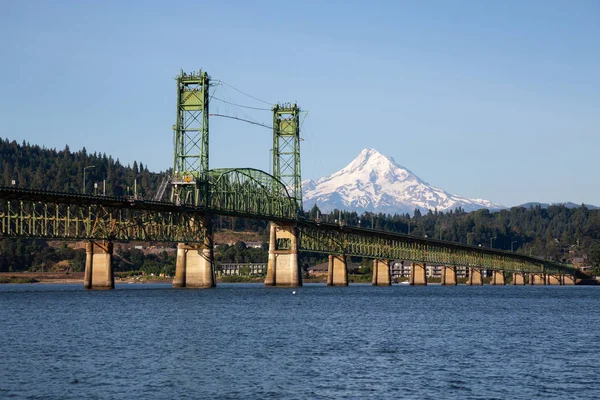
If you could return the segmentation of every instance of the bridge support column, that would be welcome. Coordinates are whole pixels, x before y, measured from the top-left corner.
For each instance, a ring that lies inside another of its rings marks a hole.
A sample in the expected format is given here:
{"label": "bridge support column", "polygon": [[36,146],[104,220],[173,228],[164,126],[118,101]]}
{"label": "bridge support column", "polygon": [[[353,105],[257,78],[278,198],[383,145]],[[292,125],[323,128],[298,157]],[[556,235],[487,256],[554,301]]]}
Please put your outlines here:
{"label": "bridge support column", "polygon": [[497,270],[493,270],[495,271],[492,271],[492,278],[490,282],[491,285],[505,285],[505,276],[504,271]]}
{"label": "bridge support column", "polygon": [[270,222],[270,235],[267,274],[265,281],[265,286],[285,286],[289,287],[302,286],[301,272],[298,263],[298,253],[297,230],[295,226],[289,225],[278,224]]}
{"label": "bridge support column", "polygon": [[512,280],[512,284],[515,285],[525,285],[526,283],[525,273],[523,272],[514,272],[513,275]]}
{"label": "bridge support column", "polygon": [[565,285],[575,285],[576,283],[576,278],[572,275],[562,275],[562,284]]}
{"label": "bridge support column", "polygon": [[542,273],[531,273],[530,276],[530,282],[529,280],[530,285],[544,285],[546,284],[545,279],[545,275]]}
{"label": "bridge support column", "polygon": [[391,275],[389,265],[389,260],[379,260],[375,259],[373,260],[372,277],[372,285],[379,286],[391,286]]}
{"label": "bridge support column", "polygon": [[84,289],[114,289],[114,274],[112,262],[113,245],[110,241],[102,242],[94,242],[90,241],[86,243],[86,264],[84,276]]}
{"label": "bridge support column", "polygon": [[442,266],[441,271],[441,285],[447,285],[451,286],[453,285],[457,285],[456,268],[455,266]]}
{"label": "bridge support column", "polygon": [[469,270],[469,275],[466,284],[469,285],[475,285],[479,286],[484,284],[483,283],[482,273],[481,269],[477,268],[470,267]]}
{"label": "bridge support column", "polygon": [[410,279],[409,281],[410,285],[427,285],[426,268],[425,263],[421,264],[411,263],[410,274]]}
{"label": "bridge support column", "polygon": [[329,255],[329,259],[328,272],[327,282],[328,286],[348,286],[348,279],[347,264],[346,259],[344,255]]}
{"label": "bridge support column", "polygon": [[215,287],[214,268],[214,255],[211,247],[204,245],[190,245],[183,243],[179,243],[177,250],[176,268],[175,277],[173,281],[173,287],[178,288],[208,288]]}
{"label": "bridge support column", "polygon": [[561,275],[557,275],[547,274],[546,277],[546,284],[549,285],[562,285],[562,282]]}
{"label": "bridge support column", "polygon": [[176,267],[175,276],[172,286],[175,288],[211,288],[216,286],[215,279],[213,240],[211,217],[209,214],[205,214],[202,219],[194,222],[201,224],[204,236],[204,242],[195,244],[179,243],[177,249]]}

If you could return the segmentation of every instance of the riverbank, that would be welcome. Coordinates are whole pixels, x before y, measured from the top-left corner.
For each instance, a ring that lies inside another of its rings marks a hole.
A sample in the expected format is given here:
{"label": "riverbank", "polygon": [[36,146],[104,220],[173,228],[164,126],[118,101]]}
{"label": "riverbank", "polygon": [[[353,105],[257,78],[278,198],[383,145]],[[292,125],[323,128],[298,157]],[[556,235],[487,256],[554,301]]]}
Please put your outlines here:
{"label": "riverbank", "polygon": [[0,275],[0,284],[3,283],[59,283],[63,284],[72,283],[79,283],[83,284],[84,273],[82,272],[75,273],[55,272],[2,272]]}

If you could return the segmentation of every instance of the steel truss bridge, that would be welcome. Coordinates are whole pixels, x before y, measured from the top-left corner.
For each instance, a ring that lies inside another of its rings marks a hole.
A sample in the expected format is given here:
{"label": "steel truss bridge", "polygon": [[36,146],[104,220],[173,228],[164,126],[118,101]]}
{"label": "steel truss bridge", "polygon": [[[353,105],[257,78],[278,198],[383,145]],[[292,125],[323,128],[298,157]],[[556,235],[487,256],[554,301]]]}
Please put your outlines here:
{"label": "steel truss bridge", "polygon": [[[298,250],[336,255],[355,256],[383,260],[399,260],[430,265],[458,266],[512,272],[576,275],[577,271],[569,266],[515,253],[382,231],[307,220],[301,217],[302,202],[300,164],[299,108],[294,104],[278,104],[273,109],[273,174],[251,168],[208,169],[209,78],[205,71],[191,74],[181,73],[177,78],[177,118],[174,126],[175,148],[170,200],[150,201],[119,197],[84,195],[0,186],[0,238],[58,239],[63,240],[175,242],[203,244],[212,230],[203,221],[214,214],[264,220],[296,227]],[[277,239],[275,251],[289,249],[290,239]]]}
{"label": "steel truss bridge", "polygon": [[[224,183],[223,175],[216,185],[210,188],[216,192],[207,208],[164,202],[136,200],[127,198],[84,195],[0,186],[0,236],[7,238],[49,239],[68,240],[176,242],[203,243],[206,231],[200,223],[206,215],[221,215],[263,219],[296,225],[298,233],[298,250],[318,253],[354,256],[376,259],[398,260],[433,265],[460,266],[511,272],[558,274],[574,274],[575,270],[571,267],[536,258],[514,253],[376,230],[319,222],[295,217],[294,202],[281,201],[281,197],[274,198],[260,186],[251,185],[248,191],[236,191]],[[232,170],[227,173],[236,183],[245,176],[244,171]],[[286,249],[287,241],[277,242],[278,249]],[[260,196],[264,196],[264,203],[259,200]]]}

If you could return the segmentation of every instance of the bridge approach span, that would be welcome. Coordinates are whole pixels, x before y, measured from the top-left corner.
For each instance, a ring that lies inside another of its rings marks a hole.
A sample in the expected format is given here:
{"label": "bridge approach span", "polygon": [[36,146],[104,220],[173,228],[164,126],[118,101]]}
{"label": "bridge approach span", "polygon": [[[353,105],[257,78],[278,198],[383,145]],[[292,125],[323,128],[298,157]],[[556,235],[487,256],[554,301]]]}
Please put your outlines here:
{"label": "bridge approach span", "polygon": [[314,221],[300,220],[298,224],[298,246],[300,251],[306,251],[336,255],[354,256],[382,260],[402,260],[407,262],[431,265],[468,267],[482,269],[513,272],[557,274],[574,274],[572,267],[517,253],[419,237],[364,228],[345,226],[329,223],[319,223]]}

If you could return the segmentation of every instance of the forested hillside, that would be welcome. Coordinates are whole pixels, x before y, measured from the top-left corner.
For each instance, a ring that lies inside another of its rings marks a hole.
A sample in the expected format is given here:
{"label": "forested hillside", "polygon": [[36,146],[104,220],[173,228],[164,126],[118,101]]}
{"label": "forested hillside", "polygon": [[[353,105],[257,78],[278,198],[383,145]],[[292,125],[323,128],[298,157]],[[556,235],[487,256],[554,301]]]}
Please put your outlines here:
{"label": "forested hillside", "polygon": [[137,186],[138,196],[151,197],[155,194],[160,179],[165,173],[152,173],[141,163],[134,161],[133,165],[124,166],[120,162],[105,154],[88,154],[85,148],[77,152],[71,152],[67,145],[64,150],[46,149],[36,145],[22,144],[6,139],[0,140],[0,185],[15,185],[21,187],[81,193],[84,191],[83,184],[85,168],[85,192],[89,194],[96,192],[101,195],[104,188],[104,181],[106,195],[115,196],[133,195],[134,186]]}
{"label": "forested hillside", "polygon": [[[361,214],[336,211],[325,216],[315,207],[306,213],[308,217],[351,225],[391,231],[432,238],[513,251],[564,262],[577,261],[600,268],[600,210],[592,210],[584,206],[570,209],[560,204],[547,207],[536,206],[531,208],[517,207],[493,213],[483,210],[467,213],[459,209],[445,213],[431,211],[422,215],[418,210],[412,215]],[[140,161],[126,166],[104,154],[88,154],[85,149],[72,153],[67,145],[64,150],[45,149],[35,145],[0,139],[0,185],[25,187],[81,193],[84,189],[83,184],[85,167],[85,193],[102,193],[105,184],[106,195],[124,196],[133,195],[136,186],[138,197],[153,198],[161,179],[170,172],[151,173]],[[64,247],[55,248],[42,241],[14,240],[0,240],[0,271],[19,270],[54,265],[62,259],[71,260],[75,269],[80,269],[84,260],[81,249],[73,251]],[[265,237],[267,222],[228,217],[215,217],[215,230],[254,231]],[[261,255],[247,252],[243,244],[239,243],[216,254],[217,259],[224,262],[239,261],[256,261]],[[145,265],[153,270],[166,261],[166,255],[153,256],[146,259],[144,255],[136,253],[132,263],[125,256],[119,265],[120,269],[135,268]],[[323,260],[322,256],[302,253],[301,263],[310,264]],[[264,248],[261,254],[266,259]]]}

